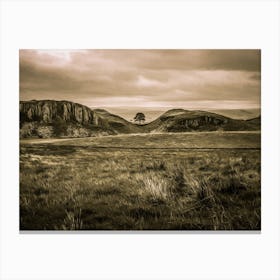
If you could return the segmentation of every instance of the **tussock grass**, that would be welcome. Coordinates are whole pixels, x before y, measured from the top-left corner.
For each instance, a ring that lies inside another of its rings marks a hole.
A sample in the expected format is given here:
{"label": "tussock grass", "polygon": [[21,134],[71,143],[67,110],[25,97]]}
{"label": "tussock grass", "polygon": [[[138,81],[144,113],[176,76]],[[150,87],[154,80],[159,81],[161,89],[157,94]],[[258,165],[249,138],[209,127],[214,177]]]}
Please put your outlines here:
{"label": "tussock grass", "polygon": [[61,229],[64,230],[82,230],[83,228],[83,222],[81,217],[82,211],[80,208],[77,213],[77,211],[74,212],[65,210],[66,215],[61,226]]}
{"label": "tussock grass", "polygon": [[168,181],[161,177],[157,175],[153,175],[153,173],[152,173],[148,175],[137,174],[136,179],[137,181],[140,185],[139,192],[138,192],[140,196],[150,196],[154,201],[161,200],[165,201],[171,198],[171,191],[170,186]]}

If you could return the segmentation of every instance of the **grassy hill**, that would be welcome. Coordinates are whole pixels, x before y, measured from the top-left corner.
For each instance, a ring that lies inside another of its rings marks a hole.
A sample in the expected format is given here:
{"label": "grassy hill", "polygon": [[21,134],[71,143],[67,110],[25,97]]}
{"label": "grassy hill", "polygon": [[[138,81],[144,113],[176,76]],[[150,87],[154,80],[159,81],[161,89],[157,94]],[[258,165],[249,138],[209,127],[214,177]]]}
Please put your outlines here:
{"label": "grassy hill", "polygon": [[[108,111],[101,109],[96,109],[92,111],[95,112],[98,117],[102,121],[100,127],[103,123],[103,128],[106,128],[115,133],[138,133],[142,131],[141,127],[128,121],[121,117],[110,113]],[[106,126],[104,127],[104,123]]]}
{"label": "grassy hill", "polygon": [[155,132],[176,132],[199,131],[213,131],[218,130],[227,131],[260,130],[260,117],[253,120],[255,121],[249,120],[248,121],[242,120],[237,120],[214,113],[199,110],[195,111],[186,110],[182,109],[172,109],[163,114],[158,118],[154,121],[144,126],[146,131]]}

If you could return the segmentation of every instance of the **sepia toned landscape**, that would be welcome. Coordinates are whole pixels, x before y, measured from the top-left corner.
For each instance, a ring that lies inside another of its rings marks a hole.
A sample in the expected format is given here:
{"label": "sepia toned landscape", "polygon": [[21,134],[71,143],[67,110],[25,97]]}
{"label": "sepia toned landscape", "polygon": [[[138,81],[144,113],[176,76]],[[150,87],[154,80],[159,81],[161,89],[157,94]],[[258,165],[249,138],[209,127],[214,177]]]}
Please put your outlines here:
{"label": "sepia toned landscape", "polygon": [[260,103],[260,50],[79,50],[60,51],[54,50],[20,50],[20,189],[20,230],[261,230],[261,126]]}

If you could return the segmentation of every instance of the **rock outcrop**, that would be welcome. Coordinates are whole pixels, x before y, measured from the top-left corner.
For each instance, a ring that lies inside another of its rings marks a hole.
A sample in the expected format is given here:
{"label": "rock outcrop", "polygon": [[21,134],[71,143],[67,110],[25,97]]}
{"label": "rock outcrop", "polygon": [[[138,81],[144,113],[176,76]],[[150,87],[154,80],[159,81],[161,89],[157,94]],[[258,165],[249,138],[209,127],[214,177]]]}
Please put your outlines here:
{"label": "rock outcrop", "polygon": [[139,132],[140,128],[136,125],[129,122],[118,116],[111,114],[105,110],[93,110],[86,106],[77,103],[66,101],[42,100],[34,100],[30,101],[21,101],[19,106],[20,112],[20,138],[33,137],[47,138],[54,137],[83,137],[115,134],[122,133],[130,133]]}
{"label": "rock outcrop", "polygon": [[226,118],[222,118],[209,116],[205,115],[207,116],[202,116],[197,118],[191,119],[189,119],[185,120],[185,127],[188,128],[197,128],[204,125],[218,125],[225,124],[229,121]]}
{"label": "rock outcrop", "polygon": [[75,122],[79,124],[85,125],[90,124],[98,125],[98,118],[95,112],[89,108],[83,105],[67,101],[39,100],[41,101],[20,101],[20,118],[21,122],[41,122],[47,124],[51,124],[59,120],[67,122]]}

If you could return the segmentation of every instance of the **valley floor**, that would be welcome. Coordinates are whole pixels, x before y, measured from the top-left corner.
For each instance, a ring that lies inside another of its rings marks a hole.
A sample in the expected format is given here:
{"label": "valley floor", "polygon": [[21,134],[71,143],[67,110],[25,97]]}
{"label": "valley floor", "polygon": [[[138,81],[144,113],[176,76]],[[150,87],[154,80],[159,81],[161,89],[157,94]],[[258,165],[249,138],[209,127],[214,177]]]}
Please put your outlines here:
{"label": "valley floor", "polygon": [[202,132],[200,133],[177,133],[128,135],[70,139],[29,139],[20,141],[20,230],[26,230],[260,230],[261,225],[260,132],[239,133],[235,132]]}

